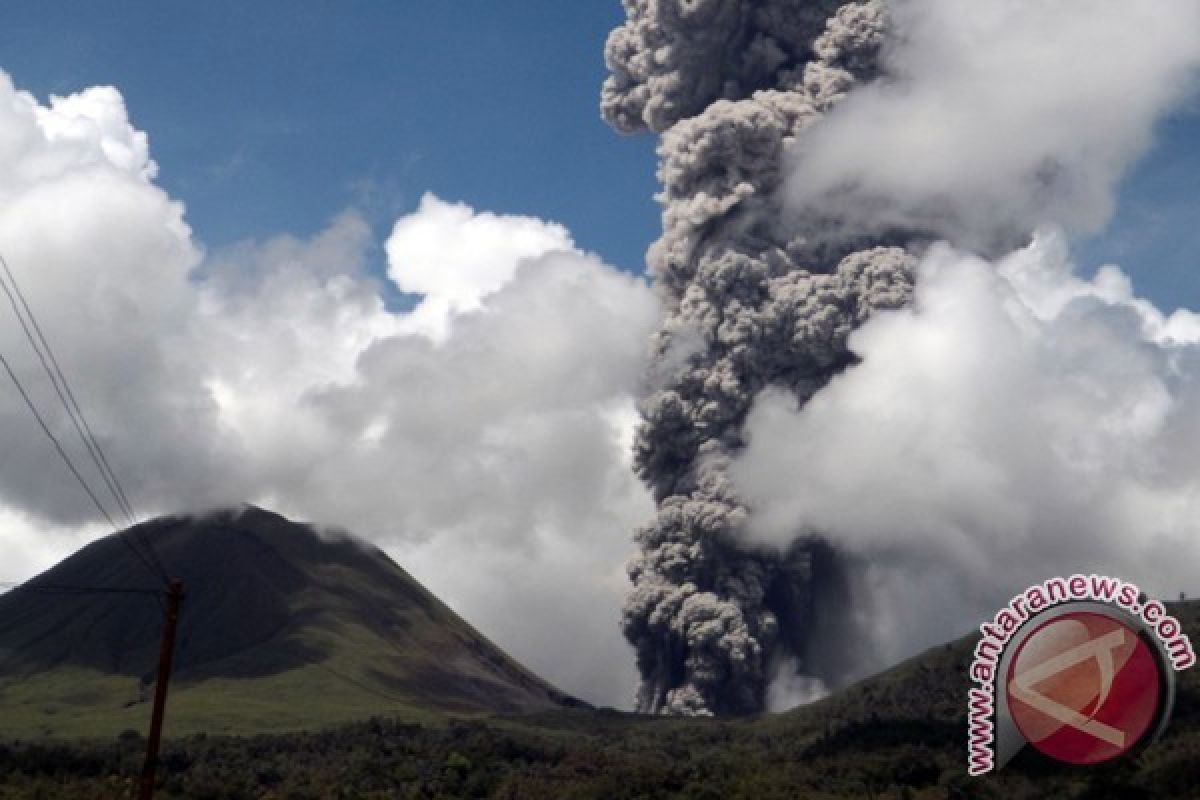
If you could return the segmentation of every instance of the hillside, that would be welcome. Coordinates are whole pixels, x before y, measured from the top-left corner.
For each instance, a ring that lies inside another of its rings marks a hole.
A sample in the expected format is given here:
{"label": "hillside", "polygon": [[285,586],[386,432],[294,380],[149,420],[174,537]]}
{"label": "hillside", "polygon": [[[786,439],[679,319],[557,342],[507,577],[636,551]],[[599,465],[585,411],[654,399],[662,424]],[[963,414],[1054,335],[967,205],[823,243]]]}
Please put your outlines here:
{"label": "hillside", "polygon": [[[974,635],[935,648],[815,704],[788,713],[733,720],[662,718],[586,709],[569,709],[514,716],[413,723],[385,715],[322,732],[254,737],[187,737],[169,742],[164,753],[164,799],[285,797],[306,800],[330,797],[485,798],[532,800],[632,800],[646,798],[689,798],[693,800],[784,800],[985,798],[995,800],[1195,798],[1200,791],[1200,669],[1180,673],[1175,715],[1163,739],[1140,757],[1090,769],[1070,769],[1022,756],[996,775],[974,780],[965,775],[965,673]],[[121,798],[137,770],[141,742],[134,736],[113,742],[0,745],[0,794],[0,798],[64,797]],[[1200,638],[1200,603],[1171,604],[1192,639]]]}
{"label": "hillside", "polygon": [[[319,727],[384,712],[422,720],[446,713],[468,714],[528,712],[578,704],[514,662],[415,581],[380,550],[343,534],[322,534],[259,508],[199,517],[166,517],[139,525],[171,572],[184,580],[186,590],[167,727],[168,736],[200,731],[249,733]],[[163,612],[152,596],[131,594],[60,594],[17,590],[0,597],[0,735],[113,735],[124,729],[145,730]],[[96,541],[28,583],[33,586],[154,587],[153,577],[115,535]]]}

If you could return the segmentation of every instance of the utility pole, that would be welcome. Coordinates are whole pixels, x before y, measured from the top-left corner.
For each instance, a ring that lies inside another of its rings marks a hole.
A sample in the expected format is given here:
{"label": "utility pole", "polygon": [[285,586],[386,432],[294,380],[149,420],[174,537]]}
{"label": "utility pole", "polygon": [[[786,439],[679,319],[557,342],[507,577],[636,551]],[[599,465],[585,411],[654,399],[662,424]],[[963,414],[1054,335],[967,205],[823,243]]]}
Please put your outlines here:
{"label": "utility pole", "polygon": [[157,676],[152,717],[140,787],[139,800],[153,800],[155,782],[169,679],[171,673],[180,608],[184,597],[182,580],[174,579],[169,585]]}

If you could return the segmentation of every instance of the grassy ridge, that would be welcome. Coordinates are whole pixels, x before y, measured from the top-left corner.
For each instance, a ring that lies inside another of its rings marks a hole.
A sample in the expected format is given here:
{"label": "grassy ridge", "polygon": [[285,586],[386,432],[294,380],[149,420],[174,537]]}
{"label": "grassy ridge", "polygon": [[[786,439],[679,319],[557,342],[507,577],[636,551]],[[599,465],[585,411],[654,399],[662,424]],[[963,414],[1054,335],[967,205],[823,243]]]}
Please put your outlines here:
{"label": "grassy ridge", "polygon": [[[872,798],[899,800],[986,798],[993,800],[1188,798],[1200,796],[1200,669],[1180,673],[1175,717],[1163,740],[1137,757],[1095,768],[1068,769],[1026,755],[992,776],[975,780],[965,776],[965,710],[966,672],[973,636],[934,649],[820,702],[786,714],[731,720],[656,718],[606,711],[569,710],[471,720],[441,718],[420,723],[382,717],[315,733],[241,737],[194,736],[171,740],[164,755],[163,798],[195,800],[270,798],[277,800],[433,798],[518,798],[522,800],[630,800],[637,798],[765,800]],[[119,741],[0,745],[0,798],[122,798],[136,773],[141,741],[128,737]],[[1200,635],[1200,605],[1189,603],[1171,608],[1194,639]]]}
{"label": "grassy ridge", "polygon": [[[161,797],[181,800],[451,798],[591,799],[654,798],[793,798],[994,799],[1200,798],[1200,668],[1180,673],[1175,715],[1163,740],[1136,757],[1089,770],[1048,764],[1028,751],[998,774],[974,780],[965,776],[967,670],[975,636],[937,647],[803,709],[784,714],[727,720],[661,718],[565,707],[565,698],[506,657],[379,552],[290,533],[286,519],[254,515],[248,537],[229,523],[202,539],[210,547],[191,561],[192,606],[169,710]],[[0,750],[0,798],[125,799],[139,768],[149,702],[149,685],[121,660],[144,660],[156,640],[136,634],[143,620],[132,606],[39,605],[0,597],[0,657]],[[1192,641],[1200,641],[1200,603],[1172,605]],[[183,528],[161,541],[182,560],[197,541]],[[230,584],[256,594],[259,605],[234,602]],[[54,638],[55,625],[67,625],[71,636]],[[254,555],[233,559],[244,545]]]}

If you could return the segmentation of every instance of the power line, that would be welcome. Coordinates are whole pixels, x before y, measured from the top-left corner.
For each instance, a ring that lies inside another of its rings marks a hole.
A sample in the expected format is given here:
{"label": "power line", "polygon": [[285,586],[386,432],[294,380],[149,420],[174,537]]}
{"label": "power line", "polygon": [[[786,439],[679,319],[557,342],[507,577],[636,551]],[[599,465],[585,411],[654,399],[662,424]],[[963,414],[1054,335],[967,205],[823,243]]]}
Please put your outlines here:
{"label": "power line", "polygon": [[36,355],[94,464],[105,482],[121,510],[132,526],[136,520],[123,490],[89,425],[51,348],[6,259],[0,253],[0,263],[7,280],[0,279],[0,284],[25,335],[28,342]]}
{"label": "power line", "polygon": [[7,582],[0,582],[0,587],[8,587],[8,593],[18,591],[25,591],[62,594],[125,594],[148,595],[161,595],[161,589],[114,587],[107,587],[55,584],[42,584]]}
{"label": "power line", "polygon": [[[120,481],[93,431],[59,362],[55,353],[7,260],[0,253],[0,265],[8,281],[0,279],[0,286],[4,291],[28,341],[38,358],[89,455],[131,526],[137,525],[137,516]],[[135,530],[130,535],[143,551],[165,582],[169,580],[167,570],[144,533]]]}
{"label": "power line", "polygon": [[[0,580],[0,587],[7,587],[8,591],[0,595],[0,599],[12,592],[22,591],[66,595],[105,594],[154,595],[158,601],[158,606],[163,607],[163,594],[162,589],[87,586],[35,583],[29,581],[21,583]],[[14,677],[13,669],[21,666],[22,653],[18,648],[9,653],[9,658],[0,660],[0,679]],[[15,620],[10,616],[5,618],[5,625],[18,626],[41,612],[42,608],[40,604],[27,609],[24,615]],[[37,669],[27,664],[24,675],[33,674]]]}
{"label": "power line", "polygon": [[[171,669],[179,608],[183,598],[181,581],[171,579],[143,529],[138,531],[136,516],[126,494],[94,434],[46,337],[6,260],[0,254],[0,264],[7,279],[0,282],[20,325],[101,476],[131,525],[126,531],[119,530],[106,509],[52,431],[6,358],[0,352],[0,361],[41,428],[73,475],[118,537],[151,574],[156,574],[168,588],[165,618],[152,718],[139,796],[148,800],[153,793],[168,681]],[[100,587],[37,584],[13,589],[74,594],[102,593],[111,594],[145,594],[145,590],[116,587]],[[162,593],[155,590],[154,595],[162,606],[164,599]],[[136,545],[139,541],[146,550],[143,554]]]}
{"label": "power line", "polygon": [[[9,280],[0,283],[27,338],[42,364],[71,419],[123,511],[132,520],[132,509],[114,473],[109,480],[104,467],[108,462],[93,434],[89,439],[91,430],[47,341],[20,289],[5,259],[0,254],[0,264]],[[102,516],[138,561],[165,584],[170,584],[168,572],[149,541],[140,537],[136,527],[122,532],[50,427],[8,360],[0,352],[0,362],[40,427],[70,471]],[[46,351],[44,355],[30,328],[31,323]],[[29,315],[29,323],[25,319],[18,306],[18,299]],[[78,419],[71,407],[80,413]]]}
{"label": "power line", "polygon": [[[86,481],[49,427],[4,355],[0,352],[0,363],[8,374],[29,409],[63,461],[108,523],[115,531],[118,527]],[[165,579],[154,566],[122,533],[118,536],[151,573]]]}
{"label": "power line", "polygon": [[57,438],[50,429],[13,370],[7,359],[0,352],[0,361],[15,386],[42,429],[70,470],[110,526],[116,529],[116,524],[77,469]]}

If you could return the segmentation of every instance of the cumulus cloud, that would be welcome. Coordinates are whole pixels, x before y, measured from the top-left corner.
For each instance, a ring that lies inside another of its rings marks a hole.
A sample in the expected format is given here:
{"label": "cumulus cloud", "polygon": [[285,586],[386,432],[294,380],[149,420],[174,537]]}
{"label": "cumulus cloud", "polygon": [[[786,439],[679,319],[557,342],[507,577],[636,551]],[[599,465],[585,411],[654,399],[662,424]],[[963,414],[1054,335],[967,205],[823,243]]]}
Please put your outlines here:
{"label": "cumulus cloud", "polygon": [[[250,295],[214,286],[204,294],[196,351],[201,353],[221,435],[240,459],[233,491],[251,492],[256,501],[301,518],[346,526],[385,545],[421,579],[522,660],[567,689],[601,702],[624,705],[631,693],[630,657],[614,622],[620,592],[612,579],[628,553],[627,531],[649,503],[628,467],[629,426],[647,336],[659,311],[644,282],[574,251],[557,250],[521,263],[507,283],[485,298],[477,311],[459,313],[437,339],[412,331],[408,316],[388,313],[371,281],[345,274],[326,279],[298,260],[264,264],[265,277]],[[580,647],[561,649],[561,629],[581,632]]]}
{"label": "cumulus cloud", "polygon": [[403,291],[421,295],[422,299],[406,320],[406,327],[437,337],[445,336],[451,314],[479,309],[484,298],[511,280],[520,261],[557,250],[571,251],[575,249],[569,232],[560,225],[525,216],[477,212],[465,203],[449,203],[427,193],[421,200],[417,212],[398,219],[386,244],[390,279]]}
{"label": "cumulus cloud", "polygon": [[[348,528],[375,541],[513,655],[565,689],[595,702],[626,705],[633,691],[631,655],[616,626],[629,527],[648,512],[649,500],[629,469],[629,441],[646,340],[658,314],[658,304],[644,282],[575,249],[565,228],[542,220],[480,212],[427,195],[416,210],[398,220],[386,245],[388,277],[370,274],[371,230],[351,211],[311,238],[280,235],[206,254],[184,221],[183,206],[156,186],[145,135],[129,125],[119,92],[96,88],[42,105],[4,78],[0,93],[0,250],[12,264],[128,493],[144,515],[250,501],[309,521]],[[21,579],[102,532],[90,503],[42,437],[14,392],[0,393],[0,510],[9,579]],[[73,433],[13,320],[0,313],[3,348],[64,443]],[[423,297],[412,313],[389,311],[384,300],[384,280]],[[579,646],[562,647],[564,628]]]}
{"label": "cumulus cloud", "polygon": [[893,29],[882,54],[883,79],[858,89],[793,147],[786,195],[796,216],[815,216],[851,230],[883,230],[898,227],[932,232],[968,246],[989,248],[1012,244],[1038,224],[1055,223],[1082,234],[1096,231],[1112,214],[1114,189],[1130,164],[1150,145],[1154,123],[1191,85],[1200,56],[1200,5],[1192,0],[1134,3],[1123,0],[1065,0],[1058,2],[995,0],[895,0],[890,4]]}
{"label": "cumulus cloud", "polygon": [[[5,75],[0,82],[0,247],[21,281],[80,396],[88,399],[89,421],[115,462],[136,484],[160,476],[172,482],[205,460],[211,409],[194,373],[169,355],[187,338],[193,303],[187,277],[201,257],[183,220],[183,208],[150,181],[154,171],[143,138],[128,125],[120,96],[112,89],[91,89],[42,107],[30,94],[15,91]],[[87,522],[95,512],[35,428],[15,391],[0,395],[5,457],[0,460],[0,498],[35,516],[63,524]],[[0,340],[19,375],[32,379],[41,373],[13,317],[7,312],[0,316]],[[46,383],[30,379],[30,391],[43,409],[57,411],[57,400]],[[130,432],[135,420],[142,437],[138,459],[132,458]],[[64,437],[70,430],[66,418],[55,415],[51,421]],[[179,448],[195,454],[188,467],[176,457]]]}
{"label": "cumulus cloud", "polygon": [[993,263],[940,244],[920,263],[912,307],[878,314],[849,337],[849,348],[862,361],[839,375],[801,408],[782,391],[762,394],[746,422],[747,447],[730,472],[753,513],[742,535],[748,546],[785,547],[802,529],[818,530],[860,561],[859,590],[877,615],[874,632],[883,664],[974,626],[1019,588],[1054,574],[1092,571],[1123,576],[1164,597],[1195,586],[1191,565],[1200,554],[1195,525],[1200,516],[1200,330],[1191,311],[1165,315],[1134,294],[1128,277],[1110,265],[1088,280],[1075,273],[1061,232],[1042,231],[1030,245]]}
{"label": "cumulus cloud", "polygon": [[[0,551],[5,554],[0,566],[0,591],[6,591],[10,584],[15,585],[53,566],[65,556],[108,532],[103,523],[78,526],[54,526],[11,507],[0,508]],[[147,586],[154,585],[147,579]]]}

